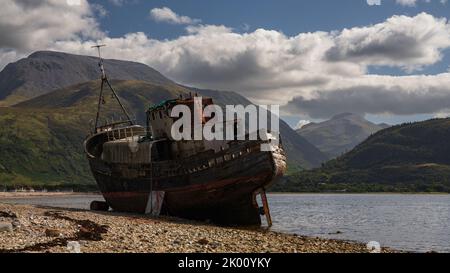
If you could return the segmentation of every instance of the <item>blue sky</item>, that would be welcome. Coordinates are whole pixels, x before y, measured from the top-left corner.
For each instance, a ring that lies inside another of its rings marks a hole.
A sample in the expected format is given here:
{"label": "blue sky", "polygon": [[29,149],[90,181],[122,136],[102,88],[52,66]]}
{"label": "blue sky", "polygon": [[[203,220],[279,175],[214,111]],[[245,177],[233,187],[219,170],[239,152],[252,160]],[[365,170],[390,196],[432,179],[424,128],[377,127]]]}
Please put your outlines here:
{"label": "blue sky", "polygon": [[[283,118],[294,127],[299,120],[312,121],[324,120],[343,112],[358,113],[377,123],[385,122],[393,124],[450,115],[450,4],[445,0],[289,0],[280,1],[260,0],[235,1],[231,0],[181,0],[173,1],[151,0],[74,0],[58,1],[48,0],[24,1],[4,0],[0,14],[0,68],[37,50],[54,50],[77,54],[92,55],[92,44],[103,43],[109,45],[104,50],[104,57],[141,62],[153,67],[168,77],[182,84],[203,88],[234,91],[259,104],[281,104]],[[367,1],[377,3],[381,5],[369,5]]]}
{"label": "blue sky", "polygon": [[247,0],[243,1],[229,0],[182,0],[168,1],[154,0],[150,1],[138,0],[132,0],[127,4],[120,6],[115,5],[108,1],[98,1],[93,2],[103,5],[108,11],[109,15],[101,20],[102,28],[108,30],[111,35],[118,37],[128,32],[144,31],[150,36],[161,39],[166,38],[175,38],[184,33],[183,27],[158,23],[148,19],[150,9],[167,6],[177,13],[191,17],[201,19],[203,24],[225,25],[240,30],[246,24],[250,26],[250,31],[260,28],[279,30],[290,36],[303,32],[326,31],[339,30],[356,26],[364,26],[380,22],[393,15],[403,14],[408,15],[414,15],[421,12],[426,12],[439,17],[449,16],[450,6],[443,5],[437,0],[430,3],[420,2],[414,7],[404,6],[396,4],[394,0],[384,0],[380,6],[370,6],[363,0],[283,0],[279,1],[271,0]]}

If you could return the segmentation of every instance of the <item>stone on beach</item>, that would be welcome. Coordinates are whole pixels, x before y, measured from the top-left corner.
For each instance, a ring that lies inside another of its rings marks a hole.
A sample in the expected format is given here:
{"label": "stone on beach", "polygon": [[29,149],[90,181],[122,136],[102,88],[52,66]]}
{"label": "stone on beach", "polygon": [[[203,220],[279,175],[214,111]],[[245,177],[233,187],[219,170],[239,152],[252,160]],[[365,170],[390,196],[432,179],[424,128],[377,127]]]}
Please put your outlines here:
{"label": "stone on beach", "polygon": [[12,223],[13,228],[16,229],[20,228],[21,226],[21,222],[17,219],[15,219]]}
{"label": "stone on beach", "polygon": [[11,232],[13,231],[13,227],[12,223],[8,222],[0,222],[0,232]]}
{"label": "stone on beach", "polygon": [[367,248],[370,253],[381,253],[381,247],[380,243],[379,243],[375,241],[371,241],[367,244]]}
{"label": "stone on beach", "polygon": [[201,239],[196,242],[202,245],[206,245],[209,244],[209,241],[205,238]]}
{"label": "stone on beach", "polygon": [[14,212],[8,211],[0,211],[0,217],[7,218],[11,218],[16,219],[17,217],[17,216]]}
{"label": "stone on beach", "polygon": [[60,230],[54,229],[46,229],[45,231],[45,235],[48,237],[58,237],[62,236],[62,232]]}
{"label": "stone on beach", "polygon": [[79,242],[75,241],[69,241],[67,244],[67,250],[71,253],[81,253],[81,247]]}

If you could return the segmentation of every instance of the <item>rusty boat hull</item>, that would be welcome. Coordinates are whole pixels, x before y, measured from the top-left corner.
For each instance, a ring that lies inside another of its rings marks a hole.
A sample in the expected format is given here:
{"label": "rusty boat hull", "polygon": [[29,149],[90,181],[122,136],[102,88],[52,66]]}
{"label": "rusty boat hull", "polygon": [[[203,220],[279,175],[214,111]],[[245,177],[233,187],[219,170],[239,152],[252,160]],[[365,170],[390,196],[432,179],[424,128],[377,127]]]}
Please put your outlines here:
{"label": "rusty boat hull", "polygon": [[260,148],[263,141],[237,141],[231,144],[229,149],[214,153],[208,152],[190,157],[173,160],[134,164],[125,164],[106,162],[100,156],[103,144],[108,141],[107,132],[102,132],[87,138],[85,146],[89,161],[90,167],[101,192],[109,206],[115,211],[137,213],[145,213],[152,192],[164,192],[161,210],[160,214],[196,220],[208,220],[217,224],[230,225],[261,225],[261,209],[256,197],[274,182],[276,178],[283,175],[286,169],[286,156],[280,143],[272,151],[262,152]]}

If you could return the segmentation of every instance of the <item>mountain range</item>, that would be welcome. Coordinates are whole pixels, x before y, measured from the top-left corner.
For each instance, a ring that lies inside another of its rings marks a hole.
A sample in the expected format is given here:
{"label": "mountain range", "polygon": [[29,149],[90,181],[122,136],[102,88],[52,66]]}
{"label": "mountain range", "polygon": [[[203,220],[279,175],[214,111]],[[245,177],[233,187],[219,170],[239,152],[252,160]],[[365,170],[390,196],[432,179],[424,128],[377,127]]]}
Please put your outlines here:
{"label": "mountain range", "polygon": [[434,119],[421,122],[409,123],[395,126],[379,131],[344,155],[326,163],[320,168],[312,170],[299,172],[287,178],[281,183],[276,184],[274,190],[315,192],[332,191],[367,192],[450,192],[450,146],[448,142],[450,138],[450,118],[445,119]]}
{"label": "mountain range", "polygon": [[[27,58],[7,65],[0,75],[0,115],[0,149],[2,153],[0,160],[0,183],[17,185],[39,183],[49,185],[55,185],[75,183],[89,184],[93,181],[83,153],[82,144],[84,138],[91,128],[96,109],[100,85],[98,60],[93,57],[46,51],[34,53]],[[210,96],[219,104],[252,104],[247,99],[234,92],[229,92],[198,89],[180,85],[169,79],[165,78],[162,74],[146,65],[132,62],[113,60],[105,60],[105,67],[113,85],[126,107],[140,122],[144,121],[145,110],[151,105],[167,99],[191,92],[196,92],[204,96]],[[289,160],[289,164],[297,169],[306,169],[318,166],[328,158],[313,145],[281,121],[280,130]],[[105,96],[108,114],[119,113],[118,108],[111,98]]]}
{"label": "mountain range", "polygon": [[297,130],[297,133],[306,139],[329,157],[330,159],[335,158],[351,150],[366,139],[371,135],[390,126],[386,124],[375,124],[356,114],[348,113],[343,113],[333,117],[329,120],[318,123],[310,123]]}

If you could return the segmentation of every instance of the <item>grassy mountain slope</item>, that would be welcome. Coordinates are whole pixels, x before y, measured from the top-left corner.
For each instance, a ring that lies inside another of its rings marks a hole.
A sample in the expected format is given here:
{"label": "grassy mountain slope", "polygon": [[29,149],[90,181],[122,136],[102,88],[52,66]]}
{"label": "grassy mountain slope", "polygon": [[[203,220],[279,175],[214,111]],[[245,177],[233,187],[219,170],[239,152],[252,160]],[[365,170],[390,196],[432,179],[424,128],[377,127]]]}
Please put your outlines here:
{"label": "grassy mountain slope", "polygon": [[335,158],[352,149],[374,133],[385,128],[385,127],[373,123],[356,114],[344,113],[335,116],[329,120],[319,123],[315,123],[309,124],[297,130],[298,133],[318,148],[330,158]]}
{"label": "grassy mountain slope", "polygon": [[[54,92],[20,104],[15,107],[8,107],[0,108],[0,127],[4,129],[0,130],[0,149],[2,153],[0,160],[0,185],[14,185],[41,184],[52,185],[75,184],[88,184],[93,182],[82,147],[82,142],[92,126],[92,121],[95,116],[98,81],[93,81]],[[162,98],[175,97],[186,92],[183,88],[176,86],[158,86],[146,82],[134,81],[112,81],[127,108],[141,112],[150,104],[158,103]],[[110,116],[114,113],[119,113],[119,108],[112,98],[106,95],[105,116]]]}
{"label": "grassy mountain slope", "polygon": [[396,126],[381,131],[375,134],[351,151],[343,156],[324,164],[322,168],[298,173],[287,179],[282,183],[278,184],[275,189],[297,191],[323,191],[336,190],[359,191],[414,191],[429,192],[433,191],[444,192],[450,192],[450,145],[448,141],[450,137],[450,119],[435,119],[426,121]]}
{"label": "grassy mountain slope", "polygon": [[0,159],[0,185],[31,185],[44,183],[51,185],[70,183],[86,184],[92,182],[92,178],[88,174],[88,167],[79,142],[85,137],[89,123],[88,116],[75,111],[71,109],[57,110],[6,108],[0,108],[0,125],[2,129],[0,133],[0,150],[2,151]]}
{"label": "grassy mountain slope", "polygon": [[[54,91],[61,88],[97,79],[99,78],[98,58],[94,57],[47,51],[40,51],[32,54],[28,57],[7,65],[0,73],[0,106],[5,106],[10,105]],[[165,77],[157,71],[146,65],[134,62],[114,60],[105,60],[105,67],[110,79],[125,80],[138,80],[151,82],[157,84],[171,84],[173,82]]]}

